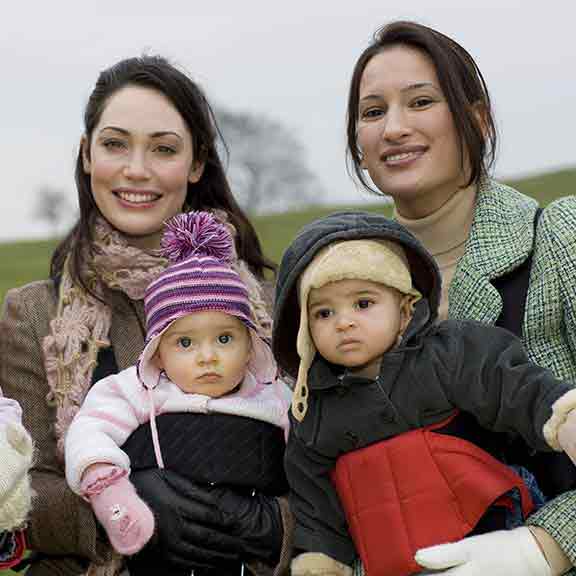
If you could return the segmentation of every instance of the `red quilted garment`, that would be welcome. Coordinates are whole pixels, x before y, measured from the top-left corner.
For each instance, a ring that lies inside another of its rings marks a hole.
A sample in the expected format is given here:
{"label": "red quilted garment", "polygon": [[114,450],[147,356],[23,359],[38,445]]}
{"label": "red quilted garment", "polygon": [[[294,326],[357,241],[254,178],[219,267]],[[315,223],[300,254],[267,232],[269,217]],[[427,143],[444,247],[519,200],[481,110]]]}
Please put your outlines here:
{"label": "red quilted garment", "polygon": [[351,534],[368,576],[406,576],[423,570],[414,560],[414,554],[420,548],[461,539],[472,530],[489,507],[515,487],[520,491],[524,515],[528,515],[533,507],[529,491],[516,473],[486,452],[467,441],[453,436],[438,434],[431,428],[421,428],[346,454],[338,459],[332,478],[346,514]]}

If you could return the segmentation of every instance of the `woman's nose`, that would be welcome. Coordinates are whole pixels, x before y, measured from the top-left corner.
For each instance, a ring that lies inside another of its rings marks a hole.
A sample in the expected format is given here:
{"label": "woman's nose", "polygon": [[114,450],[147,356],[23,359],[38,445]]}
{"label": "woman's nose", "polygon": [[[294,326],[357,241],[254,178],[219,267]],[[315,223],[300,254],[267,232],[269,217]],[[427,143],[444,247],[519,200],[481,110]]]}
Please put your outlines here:
{"label": "woman's nose", "polygon": [[124,169],[124,173],[126,177],[132,180],[145,180],[149,178],[149,171],[145,154],[144,152],[135,151],[128,156]]}
{"label": "woman's nose", "polygon": [[401,106],[395,106],[388,109],[384,123],[384,126],[382,134],[383,138],[388,141],[395,142],[401,140],[410,133],[411,130],[406,112]]}

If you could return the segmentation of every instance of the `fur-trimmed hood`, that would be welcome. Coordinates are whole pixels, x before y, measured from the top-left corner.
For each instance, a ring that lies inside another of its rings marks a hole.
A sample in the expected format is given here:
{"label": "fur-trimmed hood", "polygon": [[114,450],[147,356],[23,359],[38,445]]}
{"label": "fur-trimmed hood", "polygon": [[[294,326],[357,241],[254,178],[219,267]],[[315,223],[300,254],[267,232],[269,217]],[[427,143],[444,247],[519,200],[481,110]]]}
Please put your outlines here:
{"label": "fur-trimmed hood", "polygon": [[[436,321],[440,297],[441,279],[438,268],[432,257],[412,234],[395,221],[378,214],[360,211],[342,211],[314,221],[306,225],[299,233],[284,253],[280,267],[276,287],[272,341],[273,351],[280,368],[292,376],[296,377],[300,360],[296,348],[300,311],[297,291],[299,278],[315,256],[323,247],[336,241],[373,238],[395,241],[402,245],[408,259],[414,287],[423,295],[423,303],[427,308],[424,321],[421,314],[416,314],[414,320],[419,320],[418,332]],[[414,335],[413,331],[408,328],[407,333]]]}

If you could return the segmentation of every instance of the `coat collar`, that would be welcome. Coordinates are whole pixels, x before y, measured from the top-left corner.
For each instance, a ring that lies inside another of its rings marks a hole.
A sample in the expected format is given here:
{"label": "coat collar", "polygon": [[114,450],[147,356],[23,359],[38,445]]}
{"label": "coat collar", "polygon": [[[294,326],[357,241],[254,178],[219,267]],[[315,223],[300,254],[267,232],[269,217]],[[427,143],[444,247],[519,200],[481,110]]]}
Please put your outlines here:
{"label": "coat collar", "polygon": [[479,182],[474,217],[464,254],[459,262],[449,290],[449,317],[472,319],[492,324],[496,321],[502,311],[502,302],[499,294],[490,281],[515,269],[526,260],[532,250],[534,235],[533,221],[537,207],[536,201],[507,186],[487,178]]}
{"label": "coat collar", "polygon": [[145,322],[142,301],[130,301],[123,292],[115,290],[109,290],[109,301],[112,312],[112,321],[110,329],[110,340],[119,370],[122,370],[136,363],[144,345],[144,330]]}

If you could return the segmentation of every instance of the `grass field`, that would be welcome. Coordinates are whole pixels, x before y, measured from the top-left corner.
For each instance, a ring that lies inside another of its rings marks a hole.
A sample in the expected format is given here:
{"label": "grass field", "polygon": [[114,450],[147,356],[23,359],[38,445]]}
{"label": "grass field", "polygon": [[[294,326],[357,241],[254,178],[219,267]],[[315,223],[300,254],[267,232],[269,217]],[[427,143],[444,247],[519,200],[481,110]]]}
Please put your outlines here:
{"label": "grass field", "polygon": [[[9,288],[19,286],[34,280],[45,278],[48,276],[50,256],[57,241],[27,241],[0,244],[0,260],[1,264],[0,283],[0,303]],[[276,262],[280,260],[283,251],[299,229],[307,222],[337,210],[357,207],[364,210],[379,211],[389,215],[392,208],[375,197],[374,204],[358,206],[333,206],[311,207],[305,210],[273,215],[257,217],[253,220],[267,256]],[[534,197],[544,206],[556,198],[576,194],[576,168],[508,182],[521,191]],[[10,571],[0,571],[3,575],[16,574]]]}
{"label": "grass field", "polygon": [[[13,243],[0,243],[0,260],[2,264],[0,278],[0,303],[8,289],[26,284],[31,281],[46,278],[48,274],[51,254],[57,241],[22,241]],[[275,262],[279,262],[285,248],[300,228],[306,223],[337,210],[356,207],[352,206],[323,206],[321,207],[310,207],[306,210],[258,217],[253,218],[254,223],[267,256]],[[391,206],[382,202],[361,207],[365,210],[379,211],[390,215]]]}
{"label": "grass field", "polygon": [[[357,207],[364,210],[379,211],[389,215],[391,207],[375,196],[374,203],[369,205],[355,206],[333,206],[311,207],[306,210],[256,217],[253,220],[266,254],[274,261],[279,262],[283,251],[299,229],[307,222],[338,209],[353,208]],[[9,288],[19,286],[36,279],[46,278],[48,274],[50,257],[56,241],[27,241],[0,244],[0,260],[1,264],[0,283],[0,303]],[[559,197],[576,194],[576,168],[573,168],[508,182],[521,191],[534,197],[543,205]]]}

